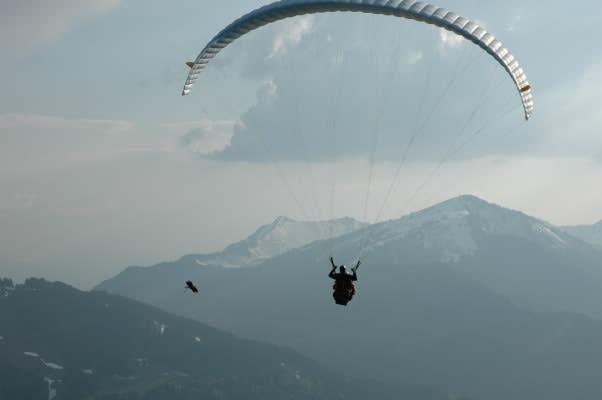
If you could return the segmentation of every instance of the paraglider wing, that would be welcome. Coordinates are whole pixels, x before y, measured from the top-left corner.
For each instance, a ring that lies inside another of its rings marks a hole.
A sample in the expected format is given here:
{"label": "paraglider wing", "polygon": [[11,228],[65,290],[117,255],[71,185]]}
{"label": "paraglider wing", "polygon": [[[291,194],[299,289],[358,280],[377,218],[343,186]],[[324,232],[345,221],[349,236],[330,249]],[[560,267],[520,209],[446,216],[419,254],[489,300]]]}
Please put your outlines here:
{"label": "paraglider wing", "polygon": [[518,62],[506,48],[488,32],[475,23],[465,18],[447,10],[427,3],[411,0],[398,1],[384,0],[281,0],[257,9],[239,18],[216,35],[205,47],[194,61],[182,91],[182,95],[188,95],[195,81],[210,61],[225,47],[240,37],[253,30],[273,22],[287,18],[307,14],[341,11],[358,12],[388,15],[415,20],[441,27],[457,34],[473,42],[492,56],[508,73],[512,79],[521,98],[525,119],[529,119],[533,109],[533,99],[530,85],[527,80],[526,75]]}

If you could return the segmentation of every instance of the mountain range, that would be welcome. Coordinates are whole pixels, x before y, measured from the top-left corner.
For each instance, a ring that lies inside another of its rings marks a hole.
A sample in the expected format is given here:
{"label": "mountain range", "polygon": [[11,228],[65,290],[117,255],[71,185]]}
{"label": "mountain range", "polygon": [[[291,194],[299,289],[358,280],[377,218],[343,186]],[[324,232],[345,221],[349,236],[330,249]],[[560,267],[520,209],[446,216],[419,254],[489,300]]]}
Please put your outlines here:
{"label": "mountain range", "polygon": [[[51,283],[41,279],[29,279],[24,284],[14,286],[10,280],[0,279],[0,399],[101,400],[234,399],[366,399],[410,398],[421,400],[449,400],[450,396],[442,390],[429,387],[389,385],[364,379],[354,380],[323,367],[291,350],[241,339],[198,322],[179,317],[123,297],[99,292],[83,292],[58,282]],[[183,300],[193,303],[199,300],[191,293],[181,294]]]}
{"label": "mountain range", "polygon": [[[602,324],[593,318],[602,315],[602,284],[601,251],[594,246],[542,220],[486,202],[473,196],[461,196],[395,220],[365,227],[342,235],[331,241],[319,240],[269,258],[251,268],[225,268],[215,265],[201,265],[190,257],[145,268],[130,268],[95,288],[128,296],[207,323],[245,337],[291,347],[339,370],[394,382],[426,384],[433,383],[476,398],[501,399],[562,399],[569,398],[598,399],[602,394],[602,380],[596,365],[602,361]],[[331,249],[336,262],[352,262],[360,256],[363,261],[359,271],[358,294],[346,309],[335,305],[330,297],[329,264],[324,249]],[[201,291],[199,304],[183,303],[175,293],[187,278],[196,281]]]}
{"label": "mountain range", "polygon": [[[188,255],[174,262],[166,262],[150,267],[130,267],[114,277],[100,284],[96,288],[130,296],[154,304],[160,304],[161,292],[156,288],[182,284],[182,279],[193,276],[202,267],[236,267],[289,262],[278,258],[283,255],[293,255],[302,251],[306,258],[301,263],[329,265],[328,255],[334,255],[335,262],[351,264],[361,257],[365,269],[372,264],[441,264],[470,276],[517,304],[539,311],[564,311],[579,312],[602,318],[602,268],[600,262],[602,250],[596,246],[594,239],[586,240],[583,236],[567,232],[567,227],[558,227],[536,218],[489,203],[473,196],[461,196],[397,219],[367,226],[351,219],[343,219],[330,222],[299,222],[279,216],[271,225],[262,226],[248,238],[232,245],[220,252],[204,255]],[[596,225],[579,227],[580,232],[595,231]],[[342,234],[325,240],[328,231]],[[145,285],[138,285],[141,276]],[[182,274],[174,273],[183,268]]]}

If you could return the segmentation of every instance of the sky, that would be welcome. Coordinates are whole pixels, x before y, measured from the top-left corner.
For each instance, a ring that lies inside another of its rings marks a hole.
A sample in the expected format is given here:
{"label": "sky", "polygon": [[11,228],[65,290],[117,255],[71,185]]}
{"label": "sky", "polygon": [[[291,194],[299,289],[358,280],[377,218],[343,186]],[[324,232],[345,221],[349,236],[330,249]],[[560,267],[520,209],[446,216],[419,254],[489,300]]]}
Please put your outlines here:
{"label": "sky", "polygon": [[283,214],[298,219],[323,220],[347,215],[370,223],[390,219],[466,192],[560,225],[590,224],[602,220],[602,134],[602,91],[602,43],[591,38],[602,37],[599,2],[585,1],[578,7],[567,7],[563,1],[549,1],[544,5],[511,0],[501,3],[466,0],[442,0],[436,3],[483,25],[509,48],[524,68],[534,89],[535,109],[532,119],[525,123],[516,89],[501,67],[479,48],[443,30],[417,22],[388,17],[342,13],[298,17],[275,23],[248,34],[221,52],[202,74],[188,97],[179,95],[188,72],[184,62],[193,59],[217,32],[239,16],[266,3],[259,1],[183,0],[175,4],[152,0],[4,0],[0,10],[0,275],[20,280],[33,275],[61,281],[86,289],[132,265],[149,265],[190,254],[217,251]]}

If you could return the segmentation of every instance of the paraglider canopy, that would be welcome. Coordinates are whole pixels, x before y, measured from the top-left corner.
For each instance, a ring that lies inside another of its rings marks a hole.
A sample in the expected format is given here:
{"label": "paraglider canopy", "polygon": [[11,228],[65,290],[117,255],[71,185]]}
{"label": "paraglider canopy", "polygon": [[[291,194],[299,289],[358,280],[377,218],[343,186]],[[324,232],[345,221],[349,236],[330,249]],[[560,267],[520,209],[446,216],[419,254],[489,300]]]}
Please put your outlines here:
{"label": "paraglider canopy", "polygon": [[502,45],[500,41],[476,23],[443,8],[424,2],[412,0],[396,1],[350,0],[280,0],[252,11],[233,22],[217,34],[205,47],[193,62],[187,62],[190,70],[181,95],[188,95],[196,79],[206,66],[221,50],[240,37],[255,29],[270,23],[287,18],[308,14],[341,11],[380,14],[415,20],[443,28],[461,36],[477,45],[495,59],[506,71],[512,79],[521,98],[525,119],[528,119],[533,111],[533,99],[530,85],[524,71],[510,51]]}

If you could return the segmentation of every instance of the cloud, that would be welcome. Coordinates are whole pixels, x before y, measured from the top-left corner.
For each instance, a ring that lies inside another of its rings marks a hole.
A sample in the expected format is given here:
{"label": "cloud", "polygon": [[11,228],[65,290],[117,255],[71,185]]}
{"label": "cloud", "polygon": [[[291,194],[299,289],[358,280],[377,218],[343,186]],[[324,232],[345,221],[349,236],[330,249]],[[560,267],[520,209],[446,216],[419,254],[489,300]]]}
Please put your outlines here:
{"label": "cloud", "polygon": [[275,33],[272,44],[272,50],[268,57],[271,58],[277,55],[284,55],[290,48],[298,45],[303,37],[305,35],[313,29],[313,16],[309,15],[292,20],[289,24],[283,26],[283,28]]}
{"label": "cloud", "polygon": [[123,0],[57,0],[53,1],[39,0],[5,0],[2,5],[2,11],[0,15],[0,46],[4,56],[12,54],[17,55],[25,54],[34,49],[54,42],[58,40],[84,19],[107,12],[119,6]]}
{"label": "cloud", "polygon": [[559,80],[556,85],[546,90],[535,91],[538,100],[533,122],[537,129],[537,135],[532,140],[532,146],[549,154],[575,156],[588,156],[595,158],[602,149],[602,135],[600,135],[600,126],[602,126],[602,115],[599,111],[602,104],[602,94],[598,88],[602,85],[602,57],[588,65],[580,76]]}
{"label": "cloud", "polygon": [[424,56],[422,51],[420,50],[411,50],[404,53],[402,60],[403,63],[410,65],[414,65],[423,60]]}
{"label": "cloud", "polygon": [[210,155],[222,151],[230,145],[234,129],[242,127],[241,121],[225,120],[216,120],[218,121],[205,120],[201,121],[181,122],[164,124],[163,127],[173,130],[187,130],[187,133],[178,137],[177,142],[178,146],[192,153],[203,155]]}
{"label": "cloud", "polygon": [[137,147],[132,146],[128,147],[114,147],[102,149],[97,149],[94,151],[85,152],[69,153],[66,156],[66,161],[72,162],[78,165],[82,162],[104,162],[120,160],[161,153],[170,153],[171,151],[168,146],[160,147]]}
{"label": "cloud", "polygon": [[[441,42],[440,31],[429,25],[400,24],[399,19],[363,15],[344,18],[316,18],[310,31],[305,34],[302,41],[279,60],[272,60],[264,69],[263,83],[256,92],[256,101],[241,117],[242,125],[235,127],[229,146],[213,155],[222,159],[254,161],[320,161],[355,157],[372,158],[379,161],[396,160],[407,157],[408,161],[441,159],[449,146],[461,144],[475,131],[486,124],[490,140],[480,142],[478,157],[494,149],[491,144],[500,125],[500,108],[507,109],[509,104],[521,107],[514,86],[502,68],[477,46],[465,46],[466,51],[441,52],[439,46]],[[448,46],[457,46],[455,39],[444,37]],[[516,113],[517,121],[522,122],[522,117]]]}
{"label": "cloud", "polygon": [[520,26],[522,18],[522,15],[518,10],[510,19],[506,27],[506,31],[513,32]]}
{"label": "cloud", "polygon": [[269,102],[277,96],[278,90],[278,86],[274,80],[270,80],[263,83],[259,88],[257,92],[258,102],[259,103]]}
{"label": "cloud", "polygon": [[34,204],[35,195],[31,193],[21,192],[15,192],[11,193],[0,193],[0,210],[4,210],[27,209],[32,208]]}
{"label": "cloud", "polygon": [[246,35],[233,43],[211,62],[216,68],[227,69],[233,67],[239,69],[242,76],[248,79],[263,79],[270,78],[273,66],[280,63],[290,65],[288,56],[295,49],[303,45],[304,39],[312,34],[314,30],[314,16],[308,15],[287,19],[270,24]]}
{"label": "cloud", "polygon": [[100,131],[105,133],[114,134],[122,133],[133,128],[133,124],[127,121],[119,120],[87,119],[68,118],[57,116],[33,114],[0,114],[0,129],[21,128],[46,129],[75,129],[87,131],[88,130]]}
{"label": "cloud", "polygon": [[601,213],[599,205],[602,200],[602,192],[592,183],[602,180],[602,166],[593,164],[589,159],[581,157],[521,157],[489,156],[473,160],[452,162],[438,172],[426,185],[421,186],[432,165],[424,164],[422,172],[417,170],[416,177],[402,175],[400,182],[404,183],[403,190],[398,190],[389,203],[392,217],[398,213],[406,213],[461,194],[471,193],[480,197],[549,221],[556,224],[592,223],[600,219]]}
{"label": "cloud", "polygon": [[[288,48],[286,55],[259,68],[271,82],[272,90],[263,89],[257,93],[257,101],[241,118],[245,125],[235,128],[231,142],[218,156],[228,159],[249,160],[319,160],[350,157],[371,157],[372,137],[378,136],[375,160],[391,160],[400,158],[409,142],[408,161],[440,160],[457,137],[460,150],[454,157],[481,157],[496,151],[506,154],[598,157],[602,148],[602,137],[596,127],[602,126],[601,104],[602,66],[596,42],[591,49],[577,38],[593,36],[592,20],[588,19],[579,24],[575,18],[568,18],[569,27],[550,31],[543,28],[556,15],[546,8],[544,17],[539,16],[536,10],[517,3],[508,9],[490,6],[484,7],[477,23],[500,35],[499,39],[516,55],[533,83],[536,108],[532,120],[524,124],[516,91],[505,72],[486,52],[455,34],[428,26],[399,23],[396,19],[347,16],[338,19],[319,15],[297,45]],[[532,52],[541,42],[562,41],[563,56],[554,58],[552,47],[544,52]],[[525,135],[505,134],[520,129]],[[509,25],[521,31],[504,32]],[[404,39],[396,45],[396,33]],[[389,20],[394,20],[396,27],[388,26]],[[392,48],[399,56],[392,60]],[[463,46],[461,51],[451,51],[459,46]]]}
{"label": "cloud", "polygon": [[457,34],[442,28],[440,28],[439,33],[440,45],[442,49],[449,48],[458,48],[464,43],[465,39],[461,36]]}
{"label": "cloud", "polygon": [[[70,146],[68,141],[63,139],[58,146],[22,144],[17,154],[2,153],[0,159],[0,180],[16,181],[65,173],[71,170],[79,170],[95,165],[107,165],[119,161],[126,161],[139,162],[149,156],[172,154],[174,150],[168,145],[151,147],[146,147],[116,143],[111,144],[103,143],[89,143],[88,145]],[[4,198],[0,203],[12,204],[13,200]],[[22,150],[27,146],[27,151]],[[22,195],[19,199],[25,199]]]}

